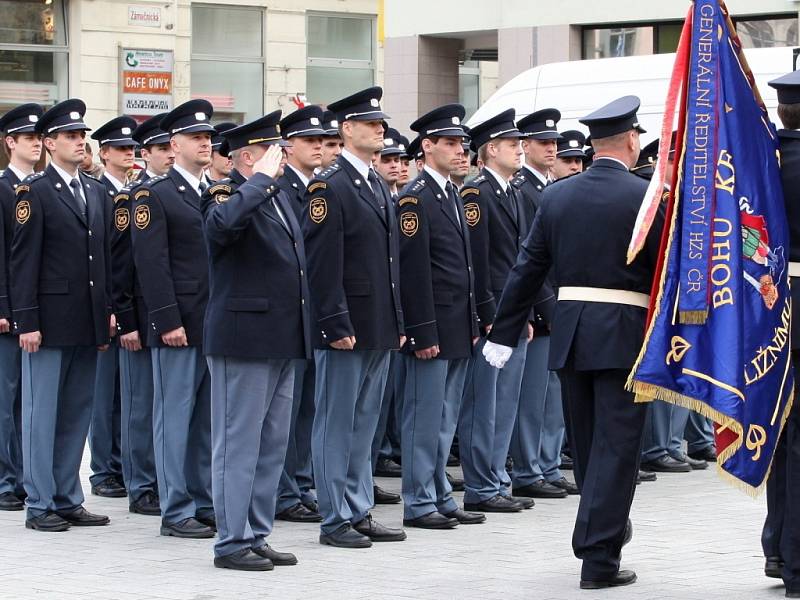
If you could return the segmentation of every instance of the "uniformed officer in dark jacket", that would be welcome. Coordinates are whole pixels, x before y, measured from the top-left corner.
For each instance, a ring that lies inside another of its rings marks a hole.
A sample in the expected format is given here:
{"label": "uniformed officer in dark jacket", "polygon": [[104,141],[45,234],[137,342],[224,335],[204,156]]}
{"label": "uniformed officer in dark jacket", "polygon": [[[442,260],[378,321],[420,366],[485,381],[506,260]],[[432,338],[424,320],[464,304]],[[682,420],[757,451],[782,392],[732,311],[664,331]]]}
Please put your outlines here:
{"label": "uniformed officer in dark jacket", "polygon": [[[509,182],[519,168],[522,155],[520,140],[523,136],[514,123],[514,109],[509,109],[472,128],[471,133],[473,147],[479,152],[485,165],[479,176],[464,186],[460,193],[470,234],[472,262],[474,270],[476,307],[483,334],[493,322],[496,303],[528,228],[524,199]],[[526,498],[513,499],[502,478],[507,478],[505,466],[516,415],[525,356],[525,348],[531,327],[522,325],[518,333],[523,342],[516,351],[507,371],[499,372],[486,363],[479,351],[470,361],[458,431],[460,455],[465,481],[465,509],[486,512],[516,512],[533,506],[533,501]],[[478,351],[484,346],[485,339],[478,344]]]}
{"label": "uniformed officer in dark jacket", "polygon": [[210,260],[210,292],[204,331],[204,349],[212,378],[212,468],[215,511],[219,535],[214,548],[214,566],[239,570],[271,570],[274,565],[291,565],[297,562],[294,555],[275,551],[265,542],[273,527],[278,484],[283,468],[291,424],[296,363],[311,356],[308,292],[302,233],[289,198],[281,192],[276,180],[282,164],[281,139],[278,129],[280,110],[252,122],[224,132],[228,153],[232,158],[235,178],[218,181],[202,197],[205,232]]}
{"label": "uniformed officer in dark jacket", "polygon": [[577,130],[567,130],[561,132],[557,144],[556,160],[551,170],[552,180],[558,180],[571,175],[581,172],[583,169],[583,162],[586,156],[583,149],[586,139],[584,134]]}
{"label": "uniformed officer in dark jacket", "polygon": [[468,363],[478,332],[468,228],[457,192],[448,175],[461,165],[464,107],[458,104],[449,104],[433,110],[410,125],[419,134],[426,161],[424,169],[408,187],[398,202],[398,219],[400,227],[400,267],[403,305],[407,337],[401,356],[404,381],[401,413],[404,525],[429,529],[451,529],[460,523],[475,524],[485,521],[484,514],[464,512],[451,496],[452,489],[446,478],[446,466],[457,423]]}
{"label": "uniformed officer in dark jacket", "polygon": [[[532,322],[534,337],[527,347],[518,411],[509,453],[514,464],[510,479],[501,473],[501,478],[504,486],[512,485],[513,495],[537,498],[565,498],[569,493],[577,494],[577,487],[566,479],[560,471],[560,456],[564,435],[564,425],[560,385],[557,375],[547,367],[549,347],[550,323],[542,310],[534,309]],[[532,225],[543,191],[550,181],[550,171],[556,162],[557,144],[560,137],[556,127],[562,116],[557,109],[547,108],[532,113],[517,122],[517,126],[526,136],[522,144],[525,157],[524,164],[511,183],[525,199],[528,228]]]}
{"label": "uniformed officer in dark jacket", "polygon": [[[786,597],[800,598],[800,407],[796,398],[791,410],[776,451],[767,487],[767,515],[762,534],[762,546],[766,558],[765,573],[768,577],[783,578],[786,588]],[[796,71],[769,82],[770,86],[777,90],[778,102],[778,115],[783,126],[778,132],[780,148],[781,177],[790,235],[789,274],[792,279],[792,317],[794,322],[800,313],[800,224],[800,74]],[[800,329],[793,326],[791,344],[793,365],[796,374],[800,372]]]}
{"label": "uniformed officer in dark jacket", "polygon": [[22,348],[22,389],[24,468],[28,528],[46,531],[62,531],[73,525],[105,525],[110,521],[106,516],[90,514],[83,506],[84,498],[78,475],[91,417],[97,350],[107,348],[110,341],[111,294],[108,230],[112,213],[103,184],[77,170],[85,153],[85,103],[75,98],[56,104],[38,120],[36,131],[44,136],[44,145],[52,159],[44,172],[31,175],[18,186],[10,269],[13,324]]}
{"label": "uniformed officer in dark jacket", "polygon": [[122,431],[121,440],[122,468],[131,512],[147,515],[160,515],[153,442],[153,371],[151,353],[147,345],[148,329],[148,316],[132,255],[131,222],[133,199],[139,185],[151,178],[166,174],[174,161],[174,154],[169,144],[169,135],[159,127],[165,113],[146,120],[135,129],[132,136],[141,146],[141,154],[146,163],[139,179],[120,191],[114,198],[114,226],[111,237],[112,287],[119,345],[119,357]]}
{"label": "uniformed officer in dark jacket", "polygon": [[212,184],[228,177],[232,168],[231,160],[226,151],[223,150],[222,143],[225,139],[222,134],[226,131],[237,127],[237,123],[227,121],[214,124],[214,132],[211,139],[212,157],[211,162],[205,172],[205,176],[208,183]]}
{"label": "uniformed officer in dark jacket", "polygon": [[563,180],[546,189],[532,229],[506,284],[484,354],[490,363],[501,368],[518,342],[518,331],[526,323],[537,292],[553,267],[558,294],[550,342],[549,368],[558,370],[571,429],[570,440],[581,497],[572,543],[576,556],[583,560],[580,587],[590,589],[634,583],[636,573],[619,570],[621,550],[632,532],[627,520],[635,487],[646,405],[634,403],[633,394],[625,390],[626,379],[641,347],[663,220],[657,218],[643,251],[630,266],[626,264],[626,248],[648,183],[628,172],[639,154],[638,97],[628,96],[615,101],[580,120],[589,127],[596,152],[594,164],[587,172]]}
{"label": "uniformed officer in dark jacket", "polygon": [[209,163],[212,105],[204,100],[192,100],[177,107],[162,119],[161,126],[171,137],[171,143],[176,156],[175,163],[167,174],[147,181],[135,191],[131,230],[135,265],[148,313],[148,344],[151,348],[154,390],[154,444],[162,519],[161,535],[193,538],[213,536],[215,526],[211,493],[210,404],[210,381],[207,365],[202,353],[203,321],[208,295],[208,256],[204,241],[200,197],[207,187],[202,171]]}
{"label": "uniformed officer in dark jacket", "polygon": [[[276,519],[298,522],[320,522],[322,519],[318,511],[316,496],[312,491],[311,438],[314,415],[314,387],[315,371],[313,359],[306,361],[300,360],[296,361],[291,425],[285,463],[279,486]],[[299,222],[305,212],[305,193],[310,179],[321,165],[324,130],[322,126],[323,110],[318,106],[310,105],[289,114],[280,121],[279,128],[286,145],[287,162],[277,182],[288,198]]]}
{"label": "uniformed officer in dark jacket", "polygon": [[319,173],[308,187],[308,209],[303,221],[313,311],[316,372],[315,406],[316,412],[313,428],[312,451],[317,491],[322,519],[320,543],[343,547],[369,547],[372,541],[398,541],[406,538],[403,530],[387,528],[372,519],[373,485],[370,463],[370,448],[380,411],[381,392],[386,381],[390,351],[402,345],[404,332],[399,286],[397,225],[388,192],[370,165],[373,154],[383,148],[383,113],[380,108],[381,88],[373,86],[328,106],[336,114],[345,144],[337,163]]}
{"label": "uniformed officer in dark jacket", "polygon": [[325,169],[334,163],[341,153],[343,144],[339,133],[338,122],[335,115],[331,111],[327,110],[323,112],[322,123],[322,129],[324,130],[322,152],[322,156],[320,168]]}
{"label": "uniformed officer in dark jacket", "polygon": [[[115,338],[108,350],[98,355],[93,411],[89,434],[92,473],[90,480],[93,494],[105,497],[125,497],[127,493],[123,479],[121,452],[121,408],[118,346]],[[100,159],[105,169],[100,179],[106,187],[108,204],[113,205],[113,199],[127,183],[127,173],[133,168],[137,143],[131,136],[138,123],[132,118],[124,115],[110,120],[92,133],[91,137],[98,142]],[[112,281],[113,277],[113,263],[112,259]],[[110,236],[113,240],[113,229]]]}
{"label": "uniformed officer in dark jacket", "polygon": [[43,113],[42,107],[37,104],[25,104],[14,108],[0,118],[0,131],[9,161],[7,168],[0,175],[0,440],[4,440],[0,447],[0,510],[23,510],[24,498],[21,434],[21,352],[18,339],[11,331],[12,314],[10,298],[11,285],[9,267],[15,220],[15,191],[20,182],[33,173],[42,151],[41,135],[36,132],[36,123]]}

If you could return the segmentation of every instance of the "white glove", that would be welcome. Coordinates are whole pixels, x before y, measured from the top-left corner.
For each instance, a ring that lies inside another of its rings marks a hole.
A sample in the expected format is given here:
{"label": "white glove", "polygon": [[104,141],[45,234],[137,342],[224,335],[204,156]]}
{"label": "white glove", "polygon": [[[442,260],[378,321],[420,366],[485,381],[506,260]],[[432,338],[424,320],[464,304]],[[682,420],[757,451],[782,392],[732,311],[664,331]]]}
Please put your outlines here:
{"label": "white glove", "polygon": [[484,346],[482,352],[487,362],[492,366],[499,369],[502,369],[511,356],[514,348],[487,341]]}

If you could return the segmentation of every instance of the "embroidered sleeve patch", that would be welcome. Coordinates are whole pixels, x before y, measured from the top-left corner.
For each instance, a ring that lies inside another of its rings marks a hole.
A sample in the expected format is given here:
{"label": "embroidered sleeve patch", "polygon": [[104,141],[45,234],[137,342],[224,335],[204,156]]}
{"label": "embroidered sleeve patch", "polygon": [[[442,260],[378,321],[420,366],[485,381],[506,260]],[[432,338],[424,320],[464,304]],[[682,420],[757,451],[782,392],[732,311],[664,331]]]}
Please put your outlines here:
{"label": "embroidered sleeve patch", "polygon": [[229,195],[232,189],[231,186],[224,184],[218,184],[213,186],[208,190],[210,194],[215,195],[219,192],[225,192]]}
{"label": "embroidered sleeve patch", "polygon": [[120,193],[120,194],[116,195],[113,200],[115,204],[119,203],[121,201],[125,200],[129,200],[129,195]]}
{"label": "embroidered sleeve patch", "polygon": [[311,200],[309,204],[309,214],[312,221],[316,224],[318,224],[325,220],[327,216],[327,206],[325,198],[318,197]]}
{"label": "embroidered sleeve patch", "polygon": [[121,207],[116,209],[114,215],[115,225],[118,230],[122,232],[126,230],[129,225],[130,215],[128,209],[123,207]]}
{"label": "embroidered sleeve patch", "polygon": [[478,204],[474,202],[471,202],[464,205],[464,209],[465,219],[470,227],[474,227],[475,225],[479,223],[481,215],[480,212],[480,208]]}
{"label": "embroidered sleeve patch", "polygon": [[26,200],[22,200],[16,204],[16,220],[20,225],[24,225],[29,219],[31,214],[31,210],[30,203]]}
{"label": "embroidered sleeve patch", "polygon": [[230,197],[228,194],[224,194],[218,193],[213,196],[214,199],[217,204],[221,204],[228,201]]}
{"label": "embroidered sleeve patch", "polygon": [[398,205],[401,207],[409,204],[413,205],[417,205],[418,203],[418,199],[414,197],[410,197],[408,196],[399,200],[399,201]]}
{"label": "embroidered sleeve patch", "polygon": [[18,195],[22,193],[26,192],[30,190],[30,186],[26,184],[19,184],[15,189],[15,194]]}
{"label": "embroidered sleeve patch", "polygon": [[316,190],[321,189],[326,189],[328,185],[324,182],[313,182],[308,188],[308,193],[312,193]]}
{"label": "embroidered sleeve patch", "polygon": [[144,204],[136,207],[134,214],[135,225],[138,229],[143,230],[147,228],[150,223],[150,210],[148,205]]}
{"label": "embroidered sleeve patch", "polygon": [[462,190],[460,194],[461,197],[464,198],[468,195],[470,194],[474,194],[479,195],[480,191],[476,188],[467,188],[463,190]]}
{"label": "embroidered sleeve patch", "polygon": [[137,200],[143,197],[147,197],[151,196],[149,190],[145,189],[138,191],[135,195],[135,200]]}
{"label": "embroidered sleeve patch", "polygon": [[411,212],[401,213],[400,220],[401,232],[408,237],[412,237],[418,232],[419,223],[417,214]]}

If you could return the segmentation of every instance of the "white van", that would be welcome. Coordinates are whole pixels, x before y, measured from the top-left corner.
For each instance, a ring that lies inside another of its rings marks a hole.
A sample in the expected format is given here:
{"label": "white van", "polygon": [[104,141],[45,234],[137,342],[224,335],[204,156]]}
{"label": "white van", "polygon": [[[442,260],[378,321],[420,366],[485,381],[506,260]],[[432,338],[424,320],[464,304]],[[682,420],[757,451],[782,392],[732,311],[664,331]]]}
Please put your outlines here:
{"label": "white van", "polygon": [[[542,65],[525,71],[501,87],[476,112],[467,122],[467,126],[473,126],[508,108],[515,108],[517,120],[541,108],[555,107],[562,112],[559,130],[576,129],[587,131],[577,120],[618,97],[634,94],[643,101],[638,114],[640,123],[649,132],[643,136],[643,144],[659,136],[665,100],[676,54],[656,55],[574,61]],[[775,90],[768,86],[767,82],[795,69],[795,48],[747,49],[745,53],[771,117],[777,123],[777,100]]]}

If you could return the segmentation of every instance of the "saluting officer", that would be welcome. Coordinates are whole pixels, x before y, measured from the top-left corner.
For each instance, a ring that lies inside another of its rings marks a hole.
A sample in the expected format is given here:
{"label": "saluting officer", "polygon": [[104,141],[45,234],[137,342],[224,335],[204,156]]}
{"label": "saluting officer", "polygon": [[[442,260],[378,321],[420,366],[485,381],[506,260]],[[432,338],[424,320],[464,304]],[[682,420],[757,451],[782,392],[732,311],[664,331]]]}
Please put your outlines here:
{"label": "saluting officer", "polygon": [[85,132],[89,129],[83,121],[86,108],[82,100],[72,99],[56,104],[37,121],[36,131],[44,136],[44,145],[52,159],[45,171],[30,176],[18,186],[10,270],[13,323],[22,349],[22,386],[24,469],[28,528],[45,531],[63,531],[72,526],[105,525],[110,521],[107,516],[91,514],[83,507],[84,497],[78,475],[90,421],[98,349],[107,349],[110,339],[111,320],[110,263],[107,229],[110,225],[111,207],[102,184],[77,169],[84,157]]}
{"label": "saluting officer", "polygon": [[[632,264],[626,265],[626,247],[648,184],[629,172],[639,154],[638,98],[627,95],[579,120],[589,127],[596,153],[593,166],[586,172],[546,188],[534,225],[507,282],[484,354],[491,364],[501,368],[518,342],[518,332],[528,319],[535,295],[553,266],[559,292],[551,338],[549,368],[559,370],[566,409],[570,417],[570,440],[581,497],[572,542],[576,556],[583,560],[580,588],[593,589],[631,584],[637,579],[633,571],[619,571],[621,550],[633,531],[627,519],[634,494],[646,405],[634,403],[633,394],[625,390],[625,383],[643,341],[651,281],[656,263],[663,219],[657,219],[644,249]],[[595,227],[600,221],[606,225],[600,231]]]}
{"label": "saluting officer", "polygon": [[424,169],[409,186],[398,202],[402,299],[408,339],[402,350],[404,377],[401,435],[404,517],[404,525],[429,529],[450,529],[460,524],[476,524],[485,521],[485,515],[462,511],[451,495],[452,489],[446,477],[446,466],[457,423],[469,358],[478,339],[478,328],[468,230],[460,200],[449,174],[459,168],[463,157],[461,121],[466,113],[462,105],[450,104],[432,110],[410,125],[419,134],[426,161]]}
{"label": "saluting officer", "polygon": [[12,309],[10,298],[10,258],[15,219],[15,191],[20,182],[33,172],[42,152],[42,137],[36,130],[36,124],[43,113],[42,107],[37,104],[23,104],[11,110],[0,118],[0,131],[3,137],[3,146],[9,161],[8,167],[0,174],[0,440],[5,440],[0,446],[0,510],[14,511],[22,510],[24,506],[23,467],[21,437],[22,432],[21,415],[21,352],[18,339],[11,331]]}
{"label": "saluting officer", "polygon": [[[98,354],[93,410],[89,436],[92,474],[90,478],[92,493],[104,497],[125,497],[127,493],[123,479],[121,452],[121,410],[118,345],[115,339],[107,351]],[[131,136],[138,123],[132,118],[124,115],[110,120],[92,133],[91,137],[98,142],[100,159],[105,169],[100,179],[106,187],[108,204],[113,204],[113,198],[125,187],[128,173],[134,166],[136,142]],[[112,229],[111,234],[112,244],[114,235]],[[113,262],[112,258],[112,281],[113,277]]]}
{"label": "saluting officer", "polygon": [[[527,232],[527,217],[524,201],[509,181],[520,167],[522,134],[514,124],[514,109],[509,109],[472,128],[471,132],[472,142],[486,165],[479,176],[463,187],[460,193],[469,227],[475,282],[476,306],[483,335],[491,328],[497,300]],[[522,343],[516,351],[508,370],[499,372],[488,364],[479,353],[470,360],[458,431],[460,455],[465,481],[465,509],[488,512],[516,512],[533,506],[533,501],[527,498],[514,499],[504,485],[506,459],[516,417],[526,344]],[[530,340],[532,327],[520,327],[518,335],[523,341]],[[485,339],[479,343],[478,350],[483,347]]]}
{"label": "saluting officer", "polygon": [[[786,588],[786,597],[800,598],[800,408],[796,397],[777,447],[767,487],[767,514],[762,533],[762,547],[766,558],[765,573],[768,577],[783,578]],[[778,132],[783,193],[790,233],[789,274],[792,279],[793,320],[797,319],[800,308],[800,279],[800,203],[800,85],[800,72],[795,71],[771,81],[769,85],[777,90],[778,102],[778,115],[783,126]],[[796,374],[800,372],[800,329],[793,327],[791,343],[793,366]]]}
{"label": "saluting officer", "polygon": [[131,231],[131,218],[133,198],[139,185],[151,178],[166,174],[174,162],[174,154],[169,143],[169,135],[159,128],[165,112],[145,121],[134,130],[132,138],[140,144],[142,157],[146,164],[137,180],[119,192],[114,199],[114,226],[111,237],[112,287],[119,345],[119,358],[122,432],[121,437],[122,468],[129,501],[129,512],[155,516],[161,514],[158,493],[153,441],[153,373],[150,349],[147,345],[148,329],[148,316],[132,254]]}
{"label": "saluting officer", "polygon": [[331,111],[327,110],[323,112],[322,123],[322,128],[324,131],[323,139],[322,156],[320,169],[325,169],[334,163],[342,152],[343,144],[339,131],[339,125],[335,115]]}
{"label": "saluting officer", "polygon": [[[501,472],[501,478],[504,486],[512,485],[513,495],[537,498],[565,498],[569,494],[578,494],[577,487],[563,476],[559,469],[560,453],[564,435],[564,426],[560,386],[556,373],[547,369],[550,324],[544,313],[552,311],[553,298],[547,311],[535,307],[531,323],[535,335],[527,347],[517,416],[509,452],[513,462],[511,478]],[[562,115],[557,109],[547,108],[532,113],[517,122],[517,126],[526,136],[523,140],[524,164],[512,182],[525,200],[527,227],[531,226],[540,203],[543,190],[549,183],[550,171],[556,161],[557,143],[560,137],[556,127]]]}
{"label": "saluting officer", "polygon": [[567,130],[560,133],[561,137],[557,141],[557,146],[556,159],[551,171],[554,180],[558,180],[563,178],[583,171],[583,162],[586,156],[583,149],[586,139],[584,134],[577,130]]}
{"label": "saluting officer", "polygon": [[[285,462],[279,485],[276,518],[280,520],[299,522],[320,522],[322,518],[318,511],[316,496],[312,491],[311,439],[314,416],[314,384],[315,372],[313,359],[296,361],[291,424]],[[306,210],[305,192],[309,182],[321,165],[324,130],[322,126],[323,111],[320,107],[312,105],[300,109],[283,118],[279,125],[280,135],[284,137],[287,160],[281,176],[277,178],[277,183],[287,196],[299,222]]]}
{"label": "saluting officer", "polygon": [[135,191],[132,236],[134,261],[148,314],[148,344],[151,349],[154,391],[154,443],[160,504],[162,516],[161,535],[191,538],[213,537],[215,525],[211,493],[210,408],[210,382],[207,365],[202,355],[203,320],[208,297],[208,256],[203,237],[200,197],[207,187],[203,179],[203,169],[209,165],[212,105],[198,98],[180,105],[162,119],[160,127],[169,133],[176,161],[167,174],[147,181]]}
{"label": "saluting officer", "polygon": [[370,449],[380,410],[381,393],[386,383],[390,351],[402,346],[404,330],[399,286],[397,224],[388,191],[370,166],[372,155],[383,147],[383,113],[380,106],[382,88],[371,87],[328,106],[336,115],[344,143],[342,154],[334,165],[324,170],[308,185],[308,208],[303,224],[309,267],[309,279],[315,325],[316,388],[315,393],[316,414],[313,427],[312,454],[322,521],[320,543],[342,547],[369,547],[373,541],[399,541],[405,539],[404,531],[385,527],[372,519],[373,494]]}
{"label": "saluting officer", "polygon": [[270,570],[276,565],[292,565],[298,563],[294,554],[277,552],[265,542],[273,527],[278,484],[286,454],[292,415],[293,383],[298,361],[308,359],[311,354],[305,257],[302,233],[289,199],[282,193],[275,179],[282,167],[281,137],[278,131],[279,110],[260,119],[225,132],[227,152],[233,159],[235,181],[224,180],[211,187],[202,197],[205,231],[210,260],[210,292],[204,332],[204,347],[212,378],[212,463],[214,502],[219,536],[214,548],[214,566],[239,570]]}

